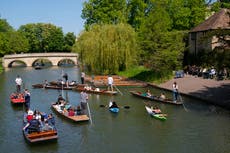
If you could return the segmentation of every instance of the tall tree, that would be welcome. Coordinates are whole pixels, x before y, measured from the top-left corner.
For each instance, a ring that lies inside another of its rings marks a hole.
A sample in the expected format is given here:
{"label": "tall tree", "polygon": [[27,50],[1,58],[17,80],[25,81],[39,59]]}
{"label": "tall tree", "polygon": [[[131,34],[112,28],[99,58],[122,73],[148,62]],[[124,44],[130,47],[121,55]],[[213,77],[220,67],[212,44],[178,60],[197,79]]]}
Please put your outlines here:
{"label": "tall tree", "polygon": [[30,51],[33,52],[44,52],[61,51],[63,50],[64,40],[64,36],[61,28],[54,26],[56,25],[42,23],[39,23],[35,24],[28,24],[20,26],[19,30],[18,31],[22,33],[26,36],[29,41],[30,47]]}
{"label": "tall tree", "polygon": [[145,65],[155,71],[162,73],[166,71],[170,71],[175,69],[181,66],[182,60],[182,55],[184,48],[183,40],[183,36],[184,35],[179,32],[168,32],[170,31],[172,26],[172,22],[169,15],[166,10],[167,6],[167,3],[160,1],[162,2],[155,2],[154,8],[152,10],[149,14],[149,15],[145,20],[140,29],[139,35],[141,47],[143,51],[143,58],[142,58]]}
{"label": "tall tree", "polygon": [[74,33],[72,33],[68,32],[64,37],[64,46],[63,50],[66,51],[70,52],[72,47],[75,43],[76,39],[76,35],[75,37]]}
{"label": "tall tree", "polygon": [[149,6],[148,3],[149,5],[149,0],[144,0],[146,1],[140,0],[127,0],[127,14],[128,12],[127,20],[128,20],[127,22],[131,25],[132,25],[133,28],[137,30],[139,29],[141,24],[143,20],[147,14],[148,6]]}
{"label": "tall tree", "polygon": [[0,32],[6,32],[13,31],[13,29],[9,24],[6,19],[1,19],[0,17]]}
{"label": "tall tree", "polygon": [[120,70],[124,70],[132,65],[136,59],[137,51],[136,33],[132,27],[126,24],[119,24],[115,25],[94,25],[90,30],[83,32],[77,40],[75,47],[80,55],[83,64],[89,65],[94,73],[110,74],[114,74]]}
{"label": "tall tree", "polygon": [[127,17],[126,8],[126,0],[90,0],[84,3],[81,17],[86,20],[85,23],[85,28],[87,29],[90,25],[97,24],[109,24],[126,23],[126,15]]}

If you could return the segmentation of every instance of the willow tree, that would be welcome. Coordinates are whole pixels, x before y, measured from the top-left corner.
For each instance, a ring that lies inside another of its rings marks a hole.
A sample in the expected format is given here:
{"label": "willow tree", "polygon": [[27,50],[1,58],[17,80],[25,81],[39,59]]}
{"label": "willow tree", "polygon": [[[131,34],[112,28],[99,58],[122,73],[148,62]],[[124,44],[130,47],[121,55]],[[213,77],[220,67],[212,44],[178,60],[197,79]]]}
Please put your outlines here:
{"label": "willow tree", "polygon": [[83,32],[77,40],[76,45],[77,50],[80,55],[82,63],[89,66],[94,73],[107,74],[114,74],[120,70],[124,70],[130,66],[135,62],[137,56],[137,51],[136,34],[134,30],[130,25],[124,24],[119,24],[115,25],[95,25],[91,27],[88,31]]}

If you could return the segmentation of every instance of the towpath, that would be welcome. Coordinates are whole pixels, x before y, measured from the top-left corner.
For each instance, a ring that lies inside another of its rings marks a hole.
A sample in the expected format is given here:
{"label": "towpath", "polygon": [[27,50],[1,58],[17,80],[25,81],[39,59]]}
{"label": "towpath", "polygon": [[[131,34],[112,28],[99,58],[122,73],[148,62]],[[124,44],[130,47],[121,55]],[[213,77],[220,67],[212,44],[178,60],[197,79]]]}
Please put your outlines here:
{"label": "towpath", "polygon": [[189,75],[185,75],[185,77],[181,78],[173,79],[161,84],[157,87],[162,88],[169,90],[172,90],[172,85],[175,80],[179,86],[179,90],[180,94],[185,95],[203,100],[211,103],[214,104],[225,107],[225,108],[230,109],[230,80],[225,80],[219,81],[212,79],[204,79],[202,78]]}

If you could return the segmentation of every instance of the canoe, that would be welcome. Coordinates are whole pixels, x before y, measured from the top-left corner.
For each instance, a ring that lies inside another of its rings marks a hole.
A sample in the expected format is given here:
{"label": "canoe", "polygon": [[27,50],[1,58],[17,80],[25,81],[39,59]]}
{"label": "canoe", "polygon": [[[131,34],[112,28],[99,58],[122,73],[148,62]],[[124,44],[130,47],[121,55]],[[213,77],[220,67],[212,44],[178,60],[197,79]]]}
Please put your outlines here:
{"label": "canoe", "polygon": [[130,91],[131,94],[140,98],[148,99],[149,100],[163,103],[177,105],[181,105],[184,103],[179,101],[175,102],[171,99],[167,99],[169,98],[166,99],[162,99],[157,96],[152,97],[148,97],[143,94],[143,93],[135,91]]}
{"label": "canoe", "polygon": [[[10,100],[12,104],[22,104],[25,103],[24,95],[21,96],[19,96],[18,92],[15,96],[13,94],[10,95]],[[22,94],[21,92],[20,94]],[[17,96],[15,97],[15,96]]]}
{"label": "canoe", "polygon": [[[55,126],[52,126],[52,129],[46,131],[42,131],[41,129],[38,131],[33,131],[33,132],[28,129],[28,128],[24,130],[23,128],[22,132],[23,130],[23,134],[26,140],[30,143],[36,143],[40,142],[53,141],[58,139],[58,135],[57,130]],[[25,116],[23,120],[23,124],[24,126],[28,123],[25,120]]]}
{"label": "canoe", "polygon": [[113,113],[118,113],[119,112],[119,108],[109,108],[109,111]]}
{"label": "canoe", "polygon": [[54,111],[59,115],[74,122],[80,122],[89,121],[89,117],[88,116],[84,114],[82,115],[78,115],[70,116],[66,114],[63,113],[63,110],[60,109],[60,106],[54,103],[51,105],[51,106]]}
{"label": "canoe", "polygon": [[164,115],[160,114],[155,114],[150,107],[146,106],[145,105],[146,110],[150,116],[154,117],[154,118],[164,121],[167,119]]}
{"label": "canoe", "polygon": [[95,89],[86,90],[85,89],[85,88],[80,87],[76,87],[72,89],[75,91],[79,91],[78,92],[84,91],[84,89],[87,93],[100,94],[115,95],[119,93],[116,91],[101,90],[95,90],[97,89],[93,90]]}

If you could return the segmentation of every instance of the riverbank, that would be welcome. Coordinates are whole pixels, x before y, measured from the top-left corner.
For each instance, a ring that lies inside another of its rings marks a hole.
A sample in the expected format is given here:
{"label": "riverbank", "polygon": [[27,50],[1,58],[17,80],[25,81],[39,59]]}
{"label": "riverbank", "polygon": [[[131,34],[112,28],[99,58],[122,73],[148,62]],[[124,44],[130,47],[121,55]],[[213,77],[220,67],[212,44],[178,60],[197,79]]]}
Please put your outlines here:
{"label": "riverbank", "polygon": [[179,91],[181,95],[190,96],[188,97],[196,98],[215,105],[218,105],[225,108],[230,109],[230,80],[225,80],[219,81],[212,79],[204,79],[202,78],[189,75],[184,75],[186,76],[182,78],[172,79],[166,82],[159,85],[149,84],[149,85],[166,90],[171,91],[173,82],[176,81],[179,87]]}

